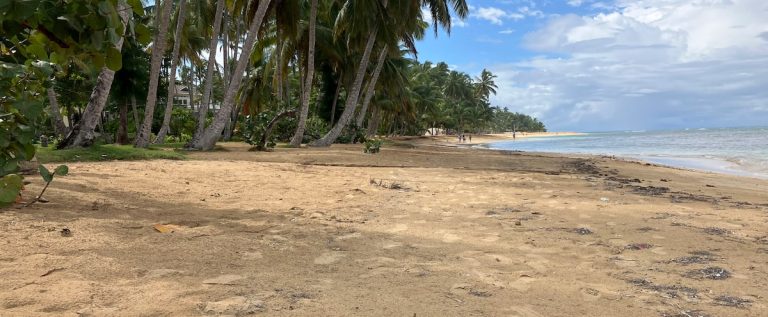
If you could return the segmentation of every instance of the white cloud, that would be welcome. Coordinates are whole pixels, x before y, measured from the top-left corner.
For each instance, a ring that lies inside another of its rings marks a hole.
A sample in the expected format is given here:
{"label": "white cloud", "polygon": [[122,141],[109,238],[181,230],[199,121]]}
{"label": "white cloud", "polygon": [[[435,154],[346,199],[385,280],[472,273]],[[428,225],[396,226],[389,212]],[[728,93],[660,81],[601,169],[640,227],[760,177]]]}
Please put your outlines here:
{"label": "white cloud", "polygon": [[527,17],[543,17],[544,15],[542,11],[535,9],[535,3],[531,3],[531,5],[522,6],[513,11],[512,10],[508,11],[494,7],[481,7],[477,8],[470,5],[470,17],[488,21],[489,22],[496,25],[502,25],[505,20],[509,20],[518,21],[526,18]]}
{"label": "white cloud", "polygon": [[584,1],[582,0],[568,0],[567,3],[567,4],[571,6],[578,7],[582,5]]}
{"label": "white cloud", "polygon": [[668,128],[673,127],[763,125],[768,121],[768,64],[768,2],[761,0],[619,0],[614,4],[616,9],[592,16],[563,15],[552,18],[541,28],[526,35],[524,46],[542,52],[542,56],[521,62],[496,65],[488,68],[498,75],[499,94],[493,100],[494,104],[508,106],[511,110],[527,112],[538,116],[553,129],[603,130]]}
{"label": "white cloud", "polygon": [[469,23],[468,23],[464,20],[454,17],[453,18],[452,16],[451,21],[452,26],[461,27],[465,27],[469,26]]}
{"label": "white cloud", "polygon": [[472,13],[471,12],[471,16],[491,22],[493,24],[499,25],[503,24],[502,18],[503,19],[507,17],[507,13],[503,10],[498,8],[492,7],[481,7],[476,11]]}
{"label": "white cloud", "polygon": [[510,28],[506,29],[505,29],[501,31],[498,32],[501,34],[511,34],[515,32],[515,30],[513,29],[508,29]]}

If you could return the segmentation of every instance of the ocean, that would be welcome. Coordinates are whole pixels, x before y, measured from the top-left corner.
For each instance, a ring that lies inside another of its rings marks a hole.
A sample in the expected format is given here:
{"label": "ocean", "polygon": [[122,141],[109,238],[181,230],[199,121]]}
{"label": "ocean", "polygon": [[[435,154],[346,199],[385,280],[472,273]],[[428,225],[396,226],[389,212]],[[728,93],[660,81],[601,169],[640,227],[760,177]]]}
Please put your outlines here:
{"label": "ocean", "polygon": [[659,131],[633,131],[589,133],[575,136],[560,136],[529,138],[519,138],[514,141],[495,142],[488,145],[492,149],[515,150],[535,152],[571,153],[582,154],[607,155],[638,160],[669,166],[768,179],[768,127],[756,127],[754,128],[730,128],[694,129]]}

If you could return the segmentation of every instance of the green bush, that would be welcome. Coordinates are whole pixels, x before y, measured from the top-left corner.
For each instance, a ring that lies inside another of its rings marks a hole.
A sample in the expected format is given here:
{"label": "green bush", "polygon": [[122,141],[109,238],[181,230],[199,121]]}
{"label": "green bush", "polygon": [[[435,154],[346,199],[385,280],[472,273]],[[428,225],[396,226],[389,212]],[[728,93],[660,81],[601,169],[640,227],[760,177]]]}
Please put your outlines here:
{"label": "green bush", "polygon": [[365,130],[357,126],[353,123],[352,123],[346,127],[339,136],[336,141],[336,143],[345,144],[351,144],[349,143],[355,144],[359,142],[362,143],[366,141],[366,137]]}
{"label": "green bush", "polygon": [[376,139],[370,139],[365,141],[364,142],[364,153],[375,154],[380,152],[380,149],[382,144],[382,140]]}

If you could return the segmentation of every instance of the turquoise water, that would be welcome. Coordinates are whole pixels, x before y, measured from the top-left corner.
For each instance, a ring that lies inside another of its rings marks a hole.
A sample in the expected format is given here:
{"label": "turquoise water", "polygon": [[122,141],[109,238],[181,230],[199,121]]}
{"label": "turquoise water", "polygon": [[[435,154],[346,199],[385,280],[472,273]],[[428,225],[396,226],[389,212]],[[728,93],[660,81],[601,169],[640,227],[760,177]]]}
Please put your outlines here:
{"label": "turquoise water", "polygon": [[692,129],[668,131],[633,131],[589,133],[585,135],[573,136],[530,138],[522,138],[515,141],[498,142],[489,144],[490,148],[507,150],[608,155],[641,160],[670,166],[763,178],[768,178],[768,127],[758,127],[756,128],[738,128]]}

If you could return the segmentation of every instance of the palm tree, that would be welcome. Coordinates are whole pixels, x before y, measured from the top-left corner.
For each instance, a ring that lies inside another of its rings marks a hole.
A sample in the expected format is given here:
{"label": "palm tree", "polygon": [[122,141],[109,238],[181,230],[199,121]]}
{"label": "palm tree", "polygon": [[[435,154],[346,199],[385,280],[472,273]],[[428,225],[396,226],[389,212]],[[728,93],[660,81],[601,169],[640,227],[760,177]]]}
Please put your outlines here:
{"label": "palm tree", "polygon": [[183,30],[186,17],[186,0],[180,0],[178,7],[178,15],[171,60],[170,71],[170,75],[168,79],[168,92],[166,100],[166,105],[163,122],[155,141],[156,144],[163,144],[166,135],[170,129],[170,123],[174,99],[176,92],[176,74],[182,35]]}
{"label": "palm tree", "polygon": [[[97,78],[96,84],[90,96],[88,103],[80,121],[72,128],[70,132],[64,140],[58,144],[57,148],[86,147],[92,145],[95,138],[95,128],[101,120],[101,114],[107,102],[114,77],[116,71],[103,66]],[[117,51],[121,51],[129,23],[130,16],[133,11],[129,7],[124,1],[118,1],[117,11],[124,26],[124,33],[118,40],[114,47]]]}
{"label": "palm tree", "polygon": [[235,96],[239,89],[247,66],[260,28],[271,0],[263,0],[258,3],[256,11],[253,15],[241,54],[242,58],[238,60],[236,67],[232,75],[227,88],[223,103],[210,126],[205,130],[199,139],[194,141],[190,148],[201,150],[211,150],[220,136],[230,117],[235,101]]}
{"label": "palm tree", "polygon": [[[364,25],[368,31],[366,44],[362,52],[362,56],[358,64],[353,83],[350,90],[348,92],[344,110],[341,115],[337,124],[327,133],[322,138],[311,143],[314,146],[330,146],[338,137],[351,119],[355,112],[367,67],[370,61],[370,55],[373,49],[379,29],[379,25],[383,24],[381,20],[369,21],[355,21],[354,16],[363,16],[363,12],[380,16],[384,15],[389,0],[373,1],[372,7],[368,2],[349,0],[345,2],[337,21],[341,19],[342,23],[341,28],[348,28],[352,25]],[[352,21],[344,21],[348,19]]]}
{"label": "palm tree", "polygon": [[58,103],[56,94],[52,86],[47,89],[47,94],[49,101],[51,119],[54,130],[56,134],[60,137],[66,136],[68,129],[64,123]]}
{"label": "palm tree", "polygon": [[483,100],[487,102],[491,94],[495,95],[498,88],[494,81],[497,76],[493,74],[489,71],[487,69],[483,69],[480,76],[476,78],[476,91],[478,96]]}
{"label": "palm tree", "polygon": [[[402,20],[393,19],[394,14],[390,15],[387,10],[388,0],[381,0],[381,2],[375,0],[376,5],[364,12],[376,14],[381,18],[373,21],[374,25],[368,25],[368,41],[365,48],[355,76],[355,80],[348,94],[344,110],[337,124],[322,138],[311,144],[315,146],[328,146],[335,141],[341,132],[345,128],[356,109],[362,83],[369,61],[370,54],[376,40],[380,26],[386,26],[382,29],[389,31],[381,50],[386,51],[388,43],[394,39],[404,39],[406,32],[415,30],[411,28],[398,26],[407,25],[411,22],[421,20],[421,6],[428,7],[434,22],[435,34],[437,34],[438,24],[450,31],[451,19],[449,4],[453,4],[454,11],[462,18],[466,17],[469,10],[465,0],[400,0],[393,6],[396,10],[411,9],[409,14],[399,16]],[[345,9],[341,12],[354,11],[349,9],[354,8],[350,1],[345,2]],[[377,77],[372,74],[370,82],[374,84],[374,90]],[[362,12],[357,12],[358,15],[363,16]],[[350,25],[355,25],[354,19]],[[355,5],[361,2],[356,0]],[[420,10],[411,10],[416,7]],[[358,22],[357,26],[363,24]]]}
{"label": "palm tree", "polygon": [[202,103],[198,107],[198,122],[196,130],[192,140],[185,147],[189,148],[202,137],[205,127],[205,121],[211,99],[211,95],[213,84],[213,76],[216,65],[217,46],[221,28],[221,23],[226,1],[217,1],[214,20],[212,28],[211,38],[209,43],[208,56],[205,79],[204,78],[205,85],[203,91]]}
{"label": "palm tree", "polygon": [[165,51],[165,47],[173,0],[164,0],[161,9],[160,15],[156,16],[155,23],[159,26],[153,43],[150,74],[150,79],[143,123],[140,130],[137,134],[135,142],[135,147],[145,148],[149,146],[154,111],[157,101],[157,90],[160,73],[161,62]]}
{"label": "palm tree", "polygon": [[309,108],[309,98],[311,93],[315,66],[315,51],[317,11],[317,0],[310,0],[309,34],[309,38],[307,58],[307,65],[302,92],[298,126],[294,135],[291,140],[290,145],[294,147],[299,147],[303,139]]}

